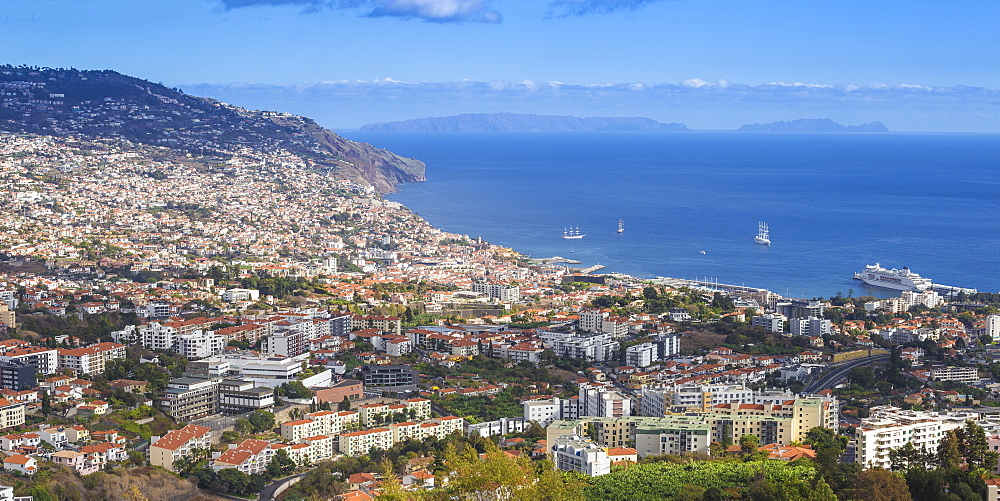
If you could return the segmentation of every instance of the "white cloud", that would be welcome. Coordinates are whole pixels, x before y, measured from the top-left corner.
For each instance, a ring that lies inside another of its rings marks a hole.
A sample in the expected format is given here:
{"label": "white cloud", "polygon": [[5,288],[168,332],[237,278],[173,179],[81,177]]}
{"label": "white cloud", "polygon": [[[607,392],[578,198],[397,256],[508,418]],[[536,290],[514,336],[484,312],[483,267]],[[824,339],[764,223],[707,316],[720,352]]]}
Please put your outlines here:
{"label": "white cloud", "polygon": [[698,88],[709,86],[713,86],[713,84],[700,78],[689,78],[681,83],[687,87]]}

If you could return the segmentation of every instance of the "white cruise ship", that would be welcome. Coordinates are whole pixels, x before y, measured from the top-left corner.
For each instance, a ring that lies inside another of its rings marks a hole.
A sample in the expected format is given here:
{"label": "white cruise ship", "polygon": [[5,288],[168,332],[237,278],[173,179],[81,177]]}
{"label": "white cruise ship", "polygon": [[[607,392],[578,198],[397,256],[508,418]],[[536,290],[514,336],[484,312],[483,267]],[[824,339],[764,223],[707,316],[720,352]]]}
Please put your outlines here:
{"label": "white cruise ship", "polygon": [[900,270],[894,269],[888,269],[881,267],[879,263],[872,265],[867,265],[863,271],[855,273],[854,279],[860,280],[867,284],[884,288],[905,291],[911,291],[920,292],[931,288],[933,284],[931,280],[910,271],[906,266]]}

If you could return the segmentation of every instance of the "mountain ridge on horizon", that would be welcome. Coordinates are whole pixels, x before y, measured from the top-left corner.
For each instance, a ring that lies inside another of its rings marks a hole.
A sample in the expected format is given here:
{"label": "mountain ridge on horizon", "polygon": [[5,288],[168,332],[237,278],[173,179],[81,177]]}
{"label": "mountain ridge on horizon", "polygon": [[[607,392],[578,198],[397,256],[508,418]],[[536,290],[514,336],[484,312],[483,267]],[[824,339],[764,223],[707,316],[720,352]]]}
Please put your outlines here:
{"label": "mountain ridge on horizon", "polygon": [[332,177],[368,184],[383,193],[393,192],[399,183],[425,180],[425,165],[421,161],[400,156],[369,144],[348,140],[324,128],[308,117],[288,113],[245,109],[213,99],[186,94],[181,90],[109,70],[86,70],[0,65],[0,91],[4,92],[3,105],[0,109],[0,131],[57,136],[77,136],[90,139],[124,139],[137,143],[194,153],[224,161],[232,156],[232,152],[246,148],[288,152],[306,159],[312,169]]}
{"label": "mountain ridge on horizon", "polygon": [[578,117],[567,115],[548,115],[501,112],[499,113],[475,113],[438,117],[428,117],[408,120],[367,124],[359,128],[363,132],[599,132],[652,131],[690,131],[684,123],[662,123],[649,118],[639,117]]}
{"label": "mountain ridge on horizon", "polygon": [[[361,126],[359,131],[373,133],[395,133],[399,132],[422,133],[426,132],[447,133],[543,132],[660,132],[693,131],[682,123],[662,123],[646,117],[578,117],[570,115],[550,115],[501,112],[497,113],[476,113],[372,123]],[[843,125],[828,118],[813,118],[763,123],[745,124],[734,130],[740,132],[787,132],[810,133],[864,132],[891,132],[882,122],[875,121],[858,125]]]}
{"label": "mountain ridge on horizon", "polygon": [[762,124],[758,123],[742,125],[737,131],[742,132],[815,132],[827,133],[848,132],[890,132],[888,128],[879,121],[875,121],[858,125],[843,125],[830,119],[820,118],[813,119],[797,119],[789,121],[779,121]]}

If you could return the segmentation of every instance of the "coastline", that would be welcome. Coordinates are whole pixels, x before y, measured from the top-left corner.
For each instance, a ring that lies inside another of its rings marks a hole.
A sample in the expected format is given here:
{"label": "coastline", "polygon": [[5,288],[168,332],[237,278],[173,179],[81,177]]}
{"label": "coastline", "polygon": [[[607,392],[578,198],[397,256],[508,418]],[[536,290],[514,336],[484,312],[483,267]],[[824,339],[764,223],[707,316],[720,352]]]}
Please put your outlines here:
{"label": "coastline", "polygon": [[[691,132],[679,139],[674,134],[508,134],[486,135],[385,134],[356,137],[428,162],[428,177],[424,183],[406,183],[388,197],[416,211],[436,226],[516,249],[528,257],[564,256],[644,280],[662,276],[705,279],[766,288],[789,298],[865,294],[867,286],[852,279],[854,273],[877,261],[899,269],[906,265],[935,281],[988,291],[1000,289],[994,278],[978,271],[1000,265],[993,256],[974,250],[1000,244],[1000,218],[988,210],[993,191],[981,181],[988,170],[983,152],[995,147],[999,137],[976,135],[807,135],[712,133]],[[743,165],[709,153],[722,147],[739,149],[743,164],[753,165],[756,182],[749,192]],[[960,217],[948,193],[936,187],[949,183],[965,190],[972,202]],[[772,247],[747,245],[760,219],[770,222]],[[841,159],[816,159],[811,149],[845,148]],[[560,239],[562,228],[576,225],[589,236],[577,241]],[[885,171],[857,191],[856,176],[875,167]],[[824,176],[829,194],[811,191],[817,176]],[[938,166],[947,162],[961,164],[953,178]],[[625,218],[627,231],[615,235],[617,218]],[[673,151],[679,159],[660,164],[660,156]],[[907,169],[920,173],[927,180],[915,182]],[[628,173],[608,180],[608,171]],[[794,168],[799,175],[789,180],[787,168]],[[971,153],[951,158],[962,147]],[[792,159],[786,158],[784,149],[793,149]],[[800,162],[816,163],[804,171]],[[760,162],[774,164],[762,170]],[[658,174],[669,168],[669,177]]]}

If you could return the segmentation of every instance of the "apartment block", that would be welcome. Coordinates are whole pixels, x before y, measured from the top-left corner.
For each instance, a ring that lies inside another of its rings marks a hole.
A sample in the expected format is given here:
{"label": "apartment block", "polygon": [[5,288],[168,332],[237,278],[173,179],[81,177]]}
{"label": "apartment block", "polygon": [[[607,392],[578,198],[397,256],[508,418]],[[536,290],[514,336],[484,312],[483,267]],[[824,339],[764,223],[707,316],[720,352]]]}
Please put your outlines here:
{"label": "apartment block", "polygon": [[5,398],[0,398],[0,429],[5,429],[24,425],[25,421],[25,416],[26,404],[19,402],[13,402]]}
{"label": "apartment block", "polygon": [[343,454],[352,456],[366,454],[372,449],[388,449],[394,444],[393,440],[394,436],[392,430],[385,428],[377,428],[373,429],[340,434],[338,450]]}
{"label": "apartment block", "polygon": [[619,343],[613,340],[611,334],[605,333],[589,333],[583,334],[545,331],[540,334],[539,338],[550,347],[559,356],[594,361],[601,361],[610,360],[618,355]]}
{"label": "apartment block", "polygon": [[610,473],[611,461],[608,457],[606,448],[588,439],[582,438],[577,435],[564,435],[557,438],[551,447],[554,465],[560,470],[576,472],[590,477],[604,475]]}
{"label": "apartment block", "polygon": [[85,348],[69,349],[58,349],[58,361],[59,369],[69,369],[77,375],[87,375],[100,374],[104,372],[106,362],[111,360],[125,358],[125,346],[115,343],[103,342]]}
{"label": "apartment block", "polygon": [[191,457],[193,449],[200,449],[206,451],[211,449],[211,428],[189,424],[179,430],[172,430],[162,437],[152,437],[148,452],[148,458],[151,465],[162,467],[173,472],[174,461],[183,457]]}
{"label": "apartment block", "polygon": [[877,406],[871,408],[870,416],[862,420],[856,432],[856,462],[867,468],[889,468],[891,463],[889,452],[910,443],[917,449],[923,449],[931,453],[935,453],[941,441],[948,431],[964,427],[967,420],[980,421],[979,414],[959,412],[930,412],[905,410],[890,406]]}
{"label": "apartment block", "polygon": [[273,457],[275,450],[270,442],[253,439],[246,439],[239,444],[231,444],[229,450],[221,453],[215,452],[209,466],[217,472],[221,470],[230,468],[238,470],[248,475],[255,475],[264,472]]}
{"label": "apartment block", "polygon": [[192,377],[175,378],[169,382],[163,396],[158,403],[160,409],[178,421],[188,421],[213,414],[219,412],[219,386],[224,378],[212,377]]}

